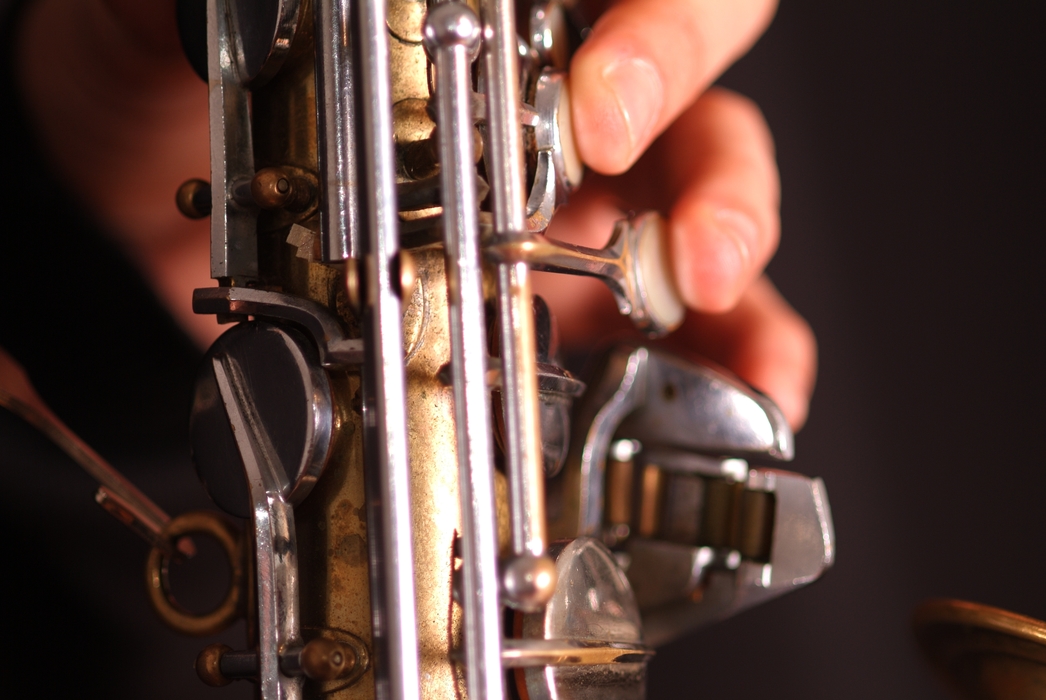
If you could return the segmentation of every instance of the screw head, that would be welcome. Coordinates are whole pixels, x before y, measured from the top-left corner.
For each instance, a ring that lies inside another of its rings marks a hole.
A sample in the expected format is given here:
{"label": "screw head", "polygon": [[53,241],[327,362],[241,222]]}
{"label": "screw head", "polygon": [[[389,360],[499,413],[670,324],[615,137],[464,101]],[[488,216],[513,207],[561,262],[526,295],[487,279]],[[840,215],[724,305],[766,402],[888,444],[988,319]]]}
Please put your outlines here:
{"label": "screw head", "polygon": [[307,677],[317,680],[326,681],[334,680],[347,677],[355,668],[357,663],[357,657],[352,648],[347,645],[334,640],[319,637],[306,644],[301,653],[300,662],[302,670]]}
{"label": "screw head", "polygon": [[478,48],[482,29],[478,17],[468,6],[460,2],[443,2],[431,8],[426,18],[423,32],[425,47],[431,54],[440,49],[447,49],[457,46],[464,46],[471,56]]}
{"label": "screw head", "polygon": [[231,651],[231,647],[220,643],[215,643],[204,648],[199,654],[195,663],[195,669],[200,679],[207,685],[213,687],[221,687],[229,684],[233,681],[223,675],[220,668],[221,658],[226,652]]}
{"label": "screw head", "polygon": [[212,199],[210,183],[200,179],[190,179],[181,185],[176,192],[176,204],[180,212],[189,219],[201,219],[210,215],[212,207]]}
{"label": "screw head", "polygon": [[557,574],[555,563],[547,556],[522,555],[514,558],[508,562],[503,571],[503,589],[506,601],[510,606],[525,612],[537,612],[550,600],[556,588]]}

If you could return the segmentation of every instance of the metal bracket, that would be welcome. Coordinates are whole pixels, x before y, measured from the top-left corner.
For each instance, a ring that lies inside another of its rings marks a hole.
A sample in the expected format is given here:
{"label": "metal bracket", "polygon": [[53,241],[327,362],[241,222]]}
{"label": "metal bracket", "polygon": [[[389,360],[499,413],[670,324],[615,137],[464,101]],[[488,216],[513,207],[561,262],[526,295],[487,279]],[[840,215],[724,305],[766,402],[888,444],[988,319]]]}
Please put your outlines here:
{"label": "metal bracket", "polygon": [[616,438],[635,438],[645,445],[669,447],[709,455],[752,455],[783,462],[793,458],[793,435],[777,405],[736,378],[707,366],[693,364],[651,348],[620,346],[609,353],[602,378],[592,386],[577,415],[568,464],[577,482],[564,488],[576,489],[576,509],[564,514],[561,534],[598,535],[603,521],[606,465],[612,441]]}
{"label": "metal bracket", "polygon": [[364,344],[362,340],[347,338],[338,320],[326,308],[312,301],[281,293],[245,287],[196,288],[193,294],[193,312],[199,314],[226,314],[235,316],[265,318],[291,322],[303,328],[314,340],[318,348],[321,364],[328,369],[361,364],[364,358]]}
{"label": "metal bracket", "polygon": [[[831,515],[823,480],[794,473],[771,469],[751,469],[745,487],[774,494],[774,514],[769,562],[761,562],[742,558],[736,550],[729,552],[716,551],[709,547],[694,547],[642,539],[630,540],[626,549],[631,561],[629,577],[637,591],[655,586],[666,599],[674,597],[676,601],[643,610],[644,639],[653,646],[665,644],[698,627],[730,616],[812,582],[835,562],[835,537]],[[671,591],[671,571],[680,569],[681,558],[691,565],[685,584]]]}

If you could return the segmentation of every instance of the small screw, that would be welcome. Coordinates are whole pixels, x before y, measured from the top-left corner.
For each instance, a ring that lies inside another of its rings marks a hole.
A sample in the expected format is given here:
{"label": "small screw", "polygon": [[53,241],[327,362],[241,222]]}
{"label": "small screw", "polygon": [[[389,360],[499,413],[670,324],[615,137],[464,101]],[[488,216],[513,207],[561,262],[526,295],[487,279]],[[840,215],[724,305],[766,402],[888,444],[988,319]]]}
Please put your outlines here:
{"label": "small screw", "polygon": [[210,183],[200,179],[190,179],[181,185],[176,192],[176,204],[180,212],[185,216],[191,219],[201,219],[210,215],[212,208],[212,197]]}

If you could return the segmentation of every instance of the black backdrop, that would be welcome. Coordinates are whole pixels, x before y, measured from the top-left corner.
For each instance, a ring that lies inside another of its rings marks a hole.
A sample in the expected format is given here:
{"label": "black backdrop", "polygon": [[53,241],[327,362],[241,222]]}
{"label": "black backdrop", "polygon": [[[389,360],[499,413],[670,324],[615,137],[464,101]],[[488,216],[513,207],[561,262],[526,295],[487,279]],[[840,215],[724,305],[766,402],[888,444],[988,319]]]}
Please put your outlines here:
{"label": "black backdrop", "polygon": [[[1043,457],[1043,223],[1043,38],[1046,20],[1041,2],[998,2],[786,0],[765,38],[721,82],[757,99],[775,131],[783,180],[783,244],[769,274],[819,334],[821,371],[809,423],[798,436],[796,469],[826,478],[838,539],[838,563],[820,583],[661,649],[652,666],[651,698],[944,698],[919,658],[908,627],[911,609],[928,596],[974,599],[1046,619],[1046,461]],[[7,224],[0,256],[0,344],[18,356],[59,414],[173,513],[204,503],[185,454],[184,419],[195,354],[132,274],[100,239],[88,236],[20,138],[8,138],[2,152]],[[24,651],[1,656],[6,680],[32,698],[103,688],[112,697],[246,697],[247,687],[210,690],[195,680],[190,664],[202,642],[177,638],[153,620],[140,588],[143,547],[91,503],[91,486],[20,422],[0,414],[0,525],[5,533],[2,571],[7,637]]]}
{"label": "black backdrop", "polygon": [[981,601],[1046,620],[1046,482],[1044,386],[1044,170],[1044,10],[1041,2],[1009,2],[784,0],[768,35],[721,82],[758,100],[775,134],[783,182],[783,239],[769,274],[819,335],[821,369],[809,422],[797,437],[797,468],[826,479],[838,541],[838,563],[819,583],[663,649],[653,663],[651,698],[945,698],[923,665],[910,633],[909,615],[919,600],[946,596]]}

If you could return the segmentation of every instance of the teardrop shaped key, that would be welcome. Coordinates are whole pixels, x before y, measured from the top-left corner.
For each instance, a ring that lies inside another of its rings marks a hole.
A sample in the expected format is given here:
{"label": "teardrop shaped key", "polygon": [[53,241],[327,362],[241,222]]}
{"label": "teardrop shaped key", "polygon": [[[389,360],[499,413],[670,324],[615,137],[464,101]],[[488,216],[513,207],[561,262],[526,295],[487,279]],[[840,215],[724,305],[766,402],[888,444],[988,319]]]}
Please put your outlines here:
{"label": "teardrop shaped key", "polygon": [[175,555],[175,547],[181,555],[191,557],[196,553],[190,538],[181,538],[174,546],[165,535],[164,529],[170,519],[168,515],[140,491],[82,440],[55,415],[36,392],[23,368],[4,350],[0,348],[0,405],[11,411],[39,430],[86,471],[100,486],[95,499],[103,508],[146,540],[169,556]]}

